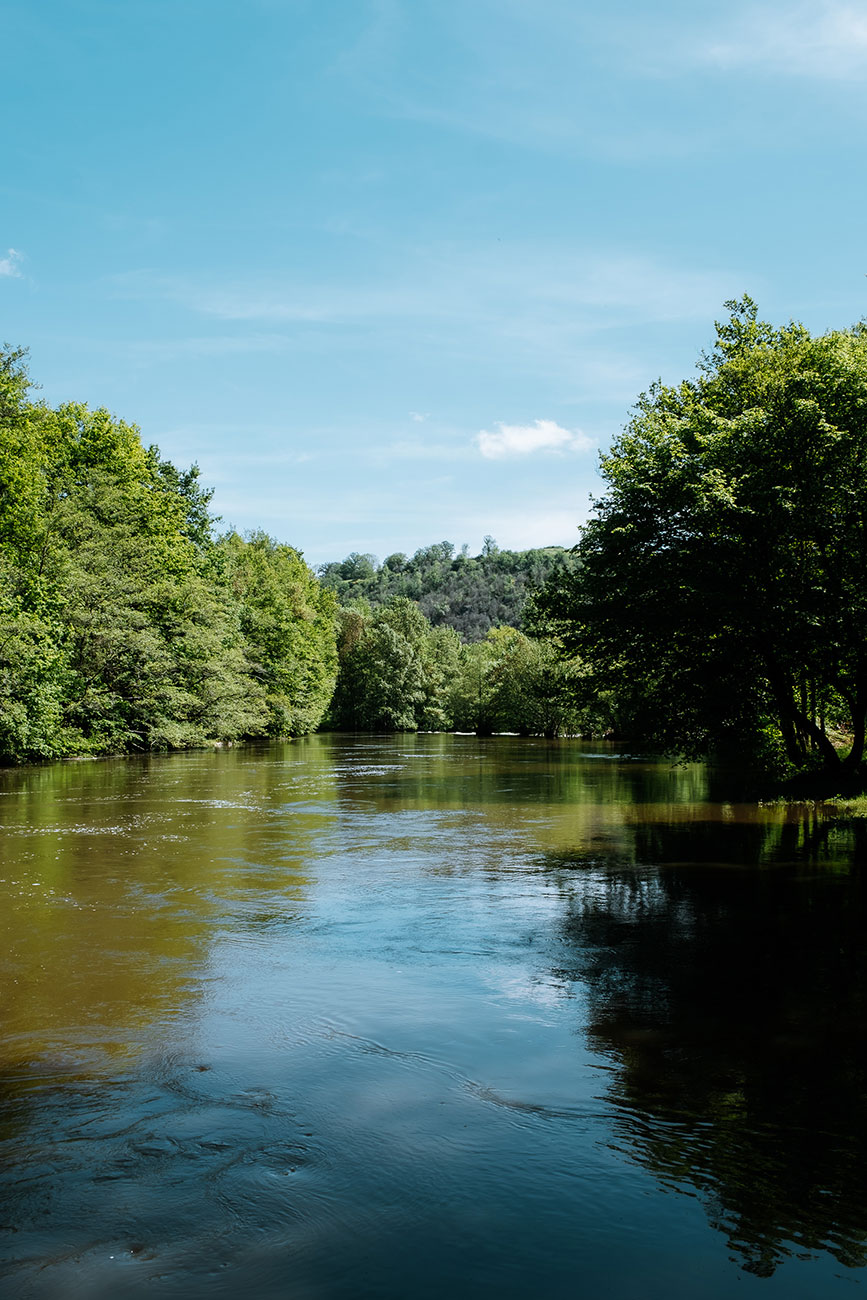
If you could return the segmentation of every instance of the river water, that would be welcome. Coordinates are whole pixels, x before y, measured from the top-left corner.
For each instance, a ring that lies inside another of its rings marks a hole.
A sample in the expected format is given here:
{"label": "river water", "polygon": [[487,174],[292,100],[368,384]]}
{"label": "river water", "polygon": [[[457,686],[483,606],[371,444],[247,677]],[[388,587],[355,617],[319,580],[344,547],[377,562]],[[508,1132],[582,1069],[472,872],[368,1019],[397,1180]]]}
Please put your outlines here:
{"label": "river water", "polygon": [[867,1276],[867,1162],[864,823],[819,821],[802,811],[727,802],[702,767],[675,767],[582,742],[439,736],[321,737],[285,745],[0,772],[0,1029],[0,1286],[8,1297],[298,1297],[629,1297],[832,1296],[859,1293]]}

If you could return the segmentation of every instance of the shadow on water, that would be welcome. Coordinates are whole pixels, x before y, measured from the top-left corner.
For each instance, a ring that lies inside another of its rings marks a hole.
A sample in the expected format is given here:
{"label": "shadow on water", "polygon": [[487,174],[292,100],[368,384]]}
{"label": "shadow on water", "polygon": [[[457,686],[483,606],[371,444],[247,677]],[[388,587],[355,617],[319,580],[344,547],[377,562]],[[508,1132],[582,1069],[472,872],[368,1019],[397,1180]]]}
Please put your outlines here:
{"label": "shadow on water", "polygon": [[867,1265],[867,1140],[865,1012],[867,1008],[867,951],[864,944],[867,886],[855,863],[867,860],[867,825],[790,816],[781,822],[712,822],[634,828],[634,862],[599,870],[600,865],[553,854],[548,864],[559,873],[572,866],[562,878],[569,895],[557,976],[588,988],[588,1039],[611,1064],[608,1100],[615,1108],[616,1145],[671,1188],[699,1194],[712,1225],[725,1234],[736,1258],[750,1273],[769,1277],[785,1256],[828,1250],[843,1266]]}

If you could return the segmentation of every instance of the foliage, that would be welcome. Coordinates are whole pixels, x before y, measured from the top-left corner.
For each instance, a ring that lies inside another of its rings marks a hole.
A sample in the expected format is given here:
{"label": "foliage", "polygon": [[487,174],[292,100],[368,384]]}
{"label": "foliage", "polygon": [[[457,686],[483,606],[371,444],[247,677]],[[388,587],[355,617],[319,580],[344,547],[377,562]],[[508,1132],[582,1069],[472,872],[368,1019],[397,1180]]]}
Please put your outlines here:
{"label": "foliage", "polygon": [[225,557],[228,582],[239,608],[240,626],[253,662],[255,675],[264,687],[268,718],[266,730],[269,735],[301,735],[316,729],[331,699],[336,678],[337,658],[334,626],[335,602],[333,594],[320,586],[298,552],[257,531],[244,540],[233,531],[220,540],[220,550]]}
{"label": "foliage", "polygon": [[336,728],[379,731],[471,729],[482,736],[504,731],[553,736],[576,728],[579,720],[573,703],[572,666],[564,663],[554,647],[531,639],[510,626],[492,629],[483,641],[462,645],[454,628],[432,627],[416,605],[405,597],[398,597],[376,609],[361,601],[339,610],[340,671],[328,720]]}
{"label": "foliage", "polygon": [[405,598],[399,597],[374,612],[369,605],[361,604],[341,612],[338,640],[340,671],[331,710],[331,725],[356,730],[387,731],[417,730],[427,710],[429,680],[426,675],[428,623],[416,606]]}
{"label": "foliage", "polygon": [[341,562],[322,565],[318,572],[323,584],[334,590],[340,603],[345,606],[362,597],[375,607],[387,604],[396,597],[404,597],[416,603],[433,627],[453,627],[464,641],[480,641],[495,625],[521,626],[525,604],[533,588],[542,586],[557,568],[571,565],[570,553],[557,547],[517,552],[498,549],[492,538],[486,538],[481,556],[469,557],[466,546],[456,554],[454,545],[446,541],[419,549],[411,559],[399,552],[388,556],[378,568],[373,556],[354,553]]}
{"label": "foliage", "polygon": [[668,748],[698,754],[723,746],[768,757],[775,748],[795,767],[857,768],[863,759],[867,690],[867,512],[867,330],[862,327],[814,338],[799,324],[776,329],[758,320],[755,305],[748,298],[728,305],[731,319],[717,326],[716,347],[702,359],[698,377],[674,387],[658,386],[640,399],[634,417],[601,464],[608,487],[577,548],[579,567],[552,580],[538,604],[563,645],[586,661],[601,691],[612,691],[636,728]]}
{"label": "foliage", "polygon": [[321,590],[297,553],[257,534],[248,543],[234,536],[214,544],[208,493],[199,486],[197,467],[182,472],[142,444],[138,430],[103,411],[69,403],[56,409],[31,401],[22,352],[9,350],[0,356],[0,760],[162,748],[315,728],[324,711],[334,678],[333,596]]}
{"label": "foliage", "polygon": [[522,735],[538,734],[550,737],[578,732],[588,733],[596,729],[595,722],[576,705],[578,665],[563,657],[549,641],[532,639],[509,626],[491,629],[485,641],[465,646],[460,675],[453,694],[453,713],[457,729],[490,735],[498,731],[516,732]]}

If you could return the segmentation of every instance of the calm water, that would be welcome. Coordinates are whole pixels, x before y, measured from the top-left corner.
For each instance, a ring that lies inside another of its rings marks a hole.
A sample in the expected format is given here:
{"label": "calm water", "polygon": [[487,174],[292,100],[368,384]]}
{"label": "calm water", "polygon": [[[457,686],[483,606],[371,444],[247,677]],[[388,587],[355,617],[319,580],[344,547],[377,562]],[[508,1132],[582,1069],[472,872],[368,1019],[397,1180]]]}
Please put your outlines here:
{"label": "calm water", "polygon": [[863,823],[820,824],[793,811],[720,802],[702,768],[650,763],[586,743],[427,737],[319,738],[284,746],[0,773],[2,1039],[0,1043],[0,1285],[9,1297],[441,1297],[821,1297],[860,1293],[867,1273],[867,1104],[865,1098],[867,979]]}

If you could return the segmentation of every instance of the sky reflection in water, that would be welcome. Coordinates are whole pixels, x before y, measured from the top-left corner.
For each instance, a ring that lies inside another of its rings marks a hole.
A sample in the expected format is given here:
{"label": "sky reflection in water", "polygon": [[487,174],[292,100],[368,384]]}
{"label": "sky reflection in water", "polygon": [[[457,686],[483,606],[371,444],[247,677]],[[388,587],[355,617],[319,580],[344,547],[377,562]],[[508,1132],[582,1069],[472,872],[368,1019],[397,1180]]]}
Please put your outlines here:
{"label": "sky reflection in water", "polygon": [[4,947],[0,1097],[2,1266],[12,1292],[37,1297],[139,1295],[375,1296],[494,1295],[729,1296],[732,1289],[790,1296],[847,1293],[863,1284],[867,1134],[864,1115],[864,891],[856,864],[866,858],[863,829],[785,811],[723,802],[703,769],[614,756],[604,745],[437,737],[320,738],[285,746],[137,761],[63,765],[0,775]]}

